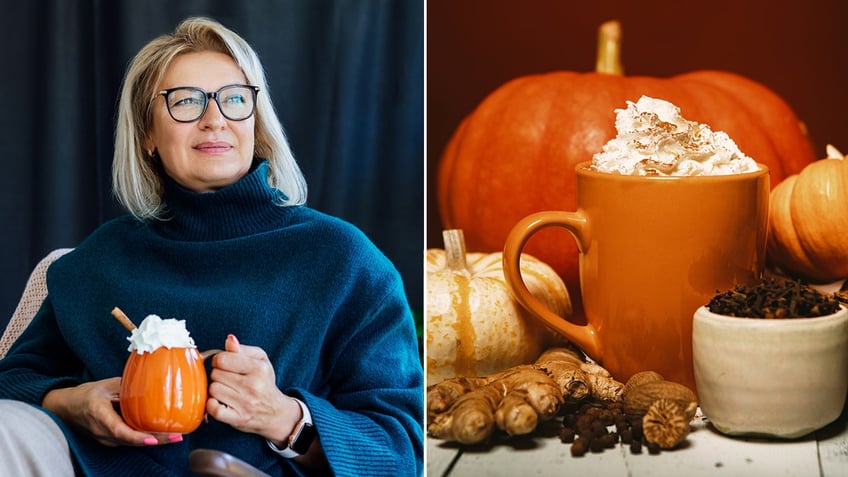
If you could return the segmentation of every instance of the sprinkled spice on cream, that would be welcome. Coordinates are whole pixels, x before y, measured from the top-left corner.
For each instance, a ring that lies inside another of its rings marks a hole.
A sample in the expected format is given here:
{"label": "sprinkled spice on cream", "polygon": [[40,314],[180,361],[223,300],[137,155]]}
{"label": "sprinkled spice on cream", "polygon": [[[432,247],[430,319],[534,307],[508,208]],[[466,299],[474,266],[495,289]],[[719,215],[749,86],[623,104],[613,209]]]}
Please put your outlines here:
{"label": "sprinkled spice on cream", "polygon": [[635,103],[628,100],[626,109],[617,109],[615,125],[617,130],[617,137],[611,140],[593,157],[592,168],[597,171],[631,175],[656,176],[684,176],[737,174],[757,171],[758,167],[755,161],[741,152],[733,140],[724,132],[711,130],[709,126],[683,118],[678,107],[667,101],[643,96]]}

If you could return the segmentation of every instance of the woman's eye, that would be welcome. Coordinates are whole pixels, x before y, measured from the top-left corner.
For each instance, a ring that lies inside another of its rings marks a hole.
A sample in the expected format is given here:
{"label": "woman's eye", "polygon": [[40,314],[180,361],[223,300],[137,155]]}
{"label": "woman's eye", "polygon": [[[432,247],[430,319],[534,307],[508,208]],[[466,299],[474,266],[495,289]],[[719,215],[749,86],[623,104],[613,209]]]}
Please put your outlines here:
{"label": "woman's eye", "polygon": [[242,104],[246,102],[245,99],[243,95],[232,95],[225,98],[225,102],[229,103]]}
{"label": "woman's eye", "polygon": [[187,106],[202,105],[202,100],[198,98],[190,97],[186,97],[188,98],[179,99],[174,102],[172,106]]}

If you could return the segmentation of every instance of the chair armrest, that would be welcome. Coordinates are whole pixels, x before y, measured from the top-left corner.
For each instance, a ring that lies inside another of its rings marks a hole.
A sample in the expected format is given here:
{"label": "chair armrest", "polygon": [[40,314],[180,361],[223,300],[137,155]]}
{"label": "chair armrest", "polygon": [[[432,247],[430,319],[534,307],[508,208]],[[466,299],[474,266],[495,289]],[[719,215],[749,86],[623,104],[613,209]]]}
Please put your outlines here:
{"label": "chair armrest", "polygon": [[189,469],[193,472],[200,476],[207,477],[269,477],[267,474],[247,463],[227,453],[220,451],[208,449],[195,449],[189,455]]}

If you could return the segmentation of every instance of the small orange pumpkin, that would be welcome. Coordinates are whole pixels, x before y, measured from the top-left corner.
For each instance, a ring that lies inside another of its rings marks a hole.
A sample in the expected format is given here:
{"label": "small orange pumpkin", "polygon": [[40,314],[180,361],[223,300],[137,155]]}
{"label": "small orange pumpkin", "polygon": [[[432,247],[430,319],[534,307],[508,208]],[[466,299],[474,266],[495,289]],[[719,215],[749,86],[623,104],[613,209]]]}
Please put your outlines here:
{"label": "small orange pumpkin", "polygon": [[[427,384],[431,385],[455,376],[482,376],[494,373],[515,365],[532,363],[557,338],[554,333],[536,322],[512,297],[505,282],[501,253],[466,253],[462,230],[447,230],[443,232],[445,249],[431,249],[427,251],[427,308],[426,313],[427,339]],[[572,315],[571,303],[564,283],[551,267],[530,255],[521,254],[521,268],[530,292],[563,318]]]}
{"label": "small orange pumpkin", "polygon": [[124,368],[120,393],[120,408],[125,422],[132,428],[148,432],[189,433],[198,428],[204,417],[207,397],[207,377],[203,359],[196,348],[171,348],[161,347],[151,352],[131,353]]}
{"label": "small orange pumpkin", "polygon": [[829,145],[827,157],[808,165],[798,174],[788,177],[772,190],[770,200],[770,227],[767,250],[769,261],[788,273],[818,283],[826,283],[848,278],[848,191],[848,160],[835,148]]}

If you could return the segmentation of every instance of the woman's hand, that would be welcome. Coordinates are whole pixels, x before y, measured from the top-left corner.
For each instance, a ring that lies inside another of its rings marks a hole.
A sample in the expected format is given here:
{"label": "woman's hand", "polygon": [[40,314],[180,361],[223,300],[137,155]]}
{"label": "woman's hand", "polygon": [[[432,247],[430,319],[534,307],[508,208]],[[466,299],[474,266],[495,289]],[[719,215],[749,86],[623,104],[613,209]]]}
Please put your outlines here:
{"label": "woman's hand", "polygon": [[[207,413],[218,421],[228,424],[241,431],[258,434],[275,444],[280,449],[287,447],[289,437],[302,417],[300,407],[295,400],[281,392],[276,384],[275,373],[265,351],[258,347],[239,344],[235,336],[229,335],[225,343],[225,351],[216,354],[212,360],[212,371],[210,375],[209,398],[207,402]],[[329,473],[329,466],[318,437],[312,444],[306,454],[295,458],[295,460],[320,475]]]}
{"label": "woman's hand", "polygon": [[301,412],[297,403],[277,388],[274,370],[264,350],[256,346],[241,345],[234,335],[229,335],[225,343],[225,351],[213,356],[207,407],[208,414],[217,420],[244,432],[259,434],[273,442],[282,444],[288,437],[299,420]]}
{"label": "woman's hand", "polygon": [[88,382],[75,387],[50,390],[45,396],[41,406],[51,411],[68,424],[86,432],[103,445],[110,446],[128,445],[133,446],[153,445],[180,442],[183,438],[181,434],[153,433],[140,432],[133,429],[126,424],[116,410],[119,400],[118,396],[120,388],[121,378],[117,377],[98,381]]}

